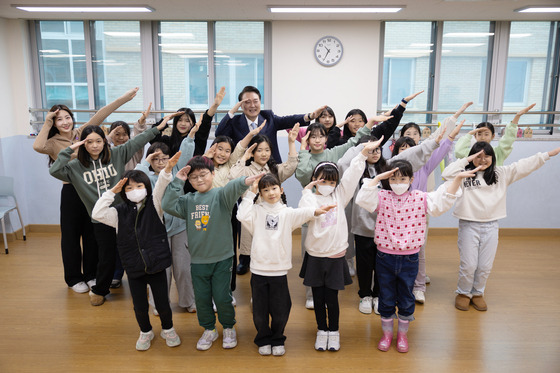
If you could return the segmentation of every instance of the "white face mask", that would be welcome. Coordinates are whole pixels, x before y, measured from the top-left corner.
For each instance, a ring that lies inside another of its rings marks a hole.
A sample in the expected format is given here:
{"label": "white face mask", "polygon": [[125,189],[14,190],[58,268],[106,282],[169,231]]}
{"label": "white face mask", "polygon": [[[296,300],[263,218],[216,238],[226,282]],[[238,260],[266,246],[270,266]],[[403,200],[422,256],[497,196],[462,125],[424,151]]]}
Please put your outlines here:
{"label": "white face mask", "polygon": [[330,195],[334,190],[335,188],[334,186],[324,185],[318,185],[317,188],[318,191],[321,195],[326,196]]}
{"label": "white face mask", "polygon": [[135,203],[139,203],[140,202],[147,196],[147,192],[146,188],[141,188],[143,189],[135,189],[126,193],[127,198],[131,201]]}
{"label": "white face mask", "polygon": [[400,195],[404,194],[409,189],[410,185],[411,184],[390,184],[391,189],[392,189],[395,194]]}

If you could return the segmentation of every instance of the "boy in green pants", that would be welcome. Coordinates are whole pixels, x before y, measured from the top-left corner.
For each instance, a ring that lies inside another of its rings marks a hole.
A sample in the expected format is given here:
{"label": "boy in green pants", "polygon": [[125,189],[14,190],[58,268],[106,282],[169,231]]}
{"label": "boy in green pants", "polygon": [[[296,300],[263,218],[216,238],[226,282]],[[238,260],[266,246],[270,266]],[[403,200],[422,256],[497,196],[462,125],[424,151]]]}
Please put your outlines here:
{"label": "boy in green pants", "polygon": [[[231,228],[231,212],[236,201],[260,175],[232,180],[225,187],[213,188],[214,168],[212,160],[202,156],[196,156],[189,161],[186,167],[180,170],[173,181],[168,185],[162,201],[164,211],[174,216],[185,219],[187,227],[188,246],[191,256],[191,272],[199,324],[205,329],[197,344],[197,350],[208,350],[219,336],[215,328],[216,318],[213,311],[212,298],[216,305],[219,321],[223,327],[223,348],[234,348],[237,344],[235,328],[235,311],[232,305],[232,297],[230,285],[234,251]],[[183,187],[187,178],[197,192],[183,195]],[[170,181],[172,174],[163,174]]]}

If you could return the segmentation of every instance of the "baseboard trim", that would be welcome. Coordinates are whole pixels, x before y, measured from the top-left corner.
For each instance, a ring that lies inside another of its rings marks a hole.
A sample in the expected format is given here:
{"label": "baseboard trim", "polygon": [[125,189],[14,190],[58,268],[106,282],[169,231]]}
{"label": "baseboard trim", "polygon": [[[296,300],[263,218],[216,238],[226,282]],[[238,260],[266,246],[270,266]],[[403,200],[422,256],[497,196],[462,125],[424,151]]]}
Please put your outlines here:
{"label": "baseboard trim", "polygon": [[[530,228],[500,228],[500,236],[533,236],[556,237],[560,237],[560,229]],[[55,224],[47,225],[49,224],[32,224],[26,226],[26,234],[33,233],[60,233],[60,226]],[[429,228],[429,236],[457,236],[458,232],[458,228]],[[23,239],[23,233],[22,228],[12,233],[7,233],[7,237],[8,241],[13,241],[17,239]],[[301,228],[298,228],[292,232],[296,235],[301,235]]]}
{"label": "baseboard trim", "polygon": [[[31,224],[25,226],[27,237],[31,233],[60,233],[60,225],[56,224]],[[14,232],[8,233],[6,235],[9,242],[17,239],[22,240],[23,238],[23,230],[20,228]]]}
{"label": "baseboard trim", "polygon": [[[552,228],[548,229],[544,228],[499,228],[499,236],[536,236],[555,237],[560,236],[560,229],[556,229]],[[458,236],[458,228],[435,228],[429,227],[429,236],[447,236],[449,235],[454,236]]]}

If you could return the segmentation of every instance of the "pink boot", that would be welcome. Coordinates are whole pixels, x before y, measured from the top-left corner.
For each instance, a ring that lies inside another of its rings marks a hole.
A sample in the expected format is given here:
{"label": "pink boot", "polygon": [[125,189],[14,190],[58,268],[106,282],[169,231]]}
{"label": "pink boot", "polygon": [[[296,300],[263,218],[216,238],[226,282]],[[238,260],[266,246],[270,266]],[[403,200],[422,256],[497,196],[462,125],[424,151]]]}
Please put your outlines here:
{"label": "pink boot", "polygon": [[378,349],[385,352],[388,351],[391,345],[393,336],[393,332],[389,332],[383,332],[383,335],[378,344]]}
{"label": "pink boot", "polygon": [[407,334],[408,329],[409,321],[399,319],[398,323],[397,342],[397,351],[403,353],[404,353],[408,352],[409,348]]}
{"label": "pink boot", "polygon": [[393,319],[389,319],[381,318],[382,325],[383,335],[378,344],[378,349],[382,351],[388,351],[391,345],[393,337]]}

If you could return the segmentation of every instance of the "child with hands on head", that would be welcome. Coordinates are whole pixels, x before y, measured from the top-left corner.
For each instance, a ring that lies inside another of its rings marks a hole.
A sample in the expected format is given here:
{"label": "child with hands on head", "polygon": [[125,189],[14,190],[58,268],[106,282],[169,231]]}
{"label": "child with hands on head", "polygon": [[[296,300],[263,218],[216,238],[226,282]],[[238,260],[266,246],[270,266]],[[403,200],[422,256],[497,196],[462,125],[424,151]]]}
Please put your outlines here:
{"label": "child with hands on head", "polygon": [[[290,132],[288,138],[289,149],[288,160],[281,164],[277,164],[272,155],[272,144],[266,135],[256,135],[251,141],[242,158],[230,169],[229,178],[231,179],[243,176],[250,176],[263,173],[271,173],[277,177],[281,183],[294,174],[298,161],[298,154],[295,145],[296,138],[299,130],[299,123],[297,123]],[[239,264],[237,267],[237,274],[242,275],[248,271],[250,264],[250,260],[252,236],[242,225],[241,232],[241,238],[239,248]]]}
{"label": "child with hands on head", "polygon": [[[380,292],[378,309],[381,316],[383,335],[378,345],[378,350],[387,351],[391,344],[393,336],[393,320],[396,316],[396,309],[398,305],[398,318],[397,351],[408,352],[407,330],[409,322],[414,320],[415,299],[412,293],[414,283],[418,270],[418,253],[424,242],[424,234],[426,227],[426,215],[439,216],[452,207],[461,179],[474,175],[475,171],[468,171],[457,174],[452,184],[440,186],[437,191],[429,193],[416,190],[409,190],[414,178],[412,165],[407,161],[393,161],[391,164],[392,170],[379,174],[370,181],[365,181],[364,185],[356,197],[356,203],[370,212],[377,211],[377,219],[375,227],[375,242],[377,246],[376,271],[378,275]],[[391,190],[379,189],[380,180],[388,180]]]}
{"label": "child with hands on head", "polygon": [[[367,143],[362,150],[352,161],[347,171],[340,177],[338,167],[333,162],[320,162],[312,173],[312,182],[304,188],[303,194],[298,207],[308,207],[317,208],[324,206],[336,205],[336,208],[329,210],[326,214],[316,217],[309,222],[305,242],[306,253],[300,274],[303,279],[304,285],[311,287],[318,330],[315,345],[315,349],[319,351],[331,350],[338,351],[340,347],[338,290],[343,290],[345,286],[352,283],[347,263],[344,257],[348,244],[348,236],[346,218],[344,209],[353,196],[361,175],[364,171],[365,161],[370,153],[381,144],[383,138],[375,142]],[[310,190],[315,186],[315,194]]]}
{"label": "child with hands on head", "polygon": [[[324,214],[336,206],[332,205],[316,208],[311,207],[294,209],[286,206],[285,196],[280,181],[276,175],[269,173],[253,181],[250,191],[246,192],[237,214],[238,219],[244,227],[252,236],[251,257],[251,285],[253,305],[253,319],[257,332],[254,342],[259,348],[259,354],[280,356],[285,354],[284,343],[286,339],[283,333],[288,320],[291,307],[291,300],[288,287],[287,273],[292,267],[292,231],[316,216]],[[254,203],[259,197],[260,202]]]}
{"label": "child with hands on head", "polygon": [[[118,252],[127,275],[137,321],[141,329],[140,336],[136,343],[136,349],[141,351],[149,349],[154,333],[149,319],[148,304],[146,293],[148,284],[151,289],[160,318],[162,327],[161,336],[169,347],[179,346],[181,342],[173,326],[172,313],[169,303],[166,270],[171,264],[171,255],[167,238],[167,234],[163,219],[163,211],[161,207],[161,200],[167,184],[163,179],[158,179],[152,193],[152,185],[147,175],[141,171],[133,170],[126,172],[123,178],[110,190],[106,191],[96,203],[92,212],[92,218],[116,229]],[[166,170],[170,170],[178,161],[180,154],[178,153],[167,163]],[[112,207],[116,195],[120,195],[124,202]]]}
{"label": "child with hands on head", "polygon": [[[187,166],[180,170],[172,181],[167,187],[162,203],[164,211],[172,215],[185,220],[186,224],[189,244],[188,249],[191,255],[191,272],[199,324],[205,329],[197,344],[197,350],[208,350],[219,336],[215,328],[216,317],[213,311],[212,300],[214,300],[217,310],[218,318],[223,327],[223,348],[233,348],[238,344],[235,329],[235,311],[232,304],[232,294],[230,286],[234,252],[231,228],[231,215],[234,204],[259,175],[234,179],[222,187],[213,187],[213,181],[215,174],[213,161],[203,156],[195,156],[189,161]],[[183,194],[183,186],[187,178],[197,192]],[[169,182],[172,177],[170,173],[161,173]]]}
{"label": "child with hands on head", "polygon": [[460,159],[448,166],[444,171],[442,175],[447,181],[465,169],[476,171],[472,177],[464,180],[461,186],[463,194],[457,203],[452,215],[459,219],[458,244],[460,259],[459,272],[455,303],[456,308],[463,311],[467,311],[471,302],[476,310],[486,311],[488,307],[484,298],[485,287],[492,268],[498,245],[498,237],[499,231],[498,220],[506,217],[506,201],[507,189],[510,184],[527,176],[544,165],[546,161],[560,152],[560,148],[528,157],[506,166],[498,166],[497,161],[497,156],[491,145],[486,142],[478,142],[473,145],[467,158]]}

